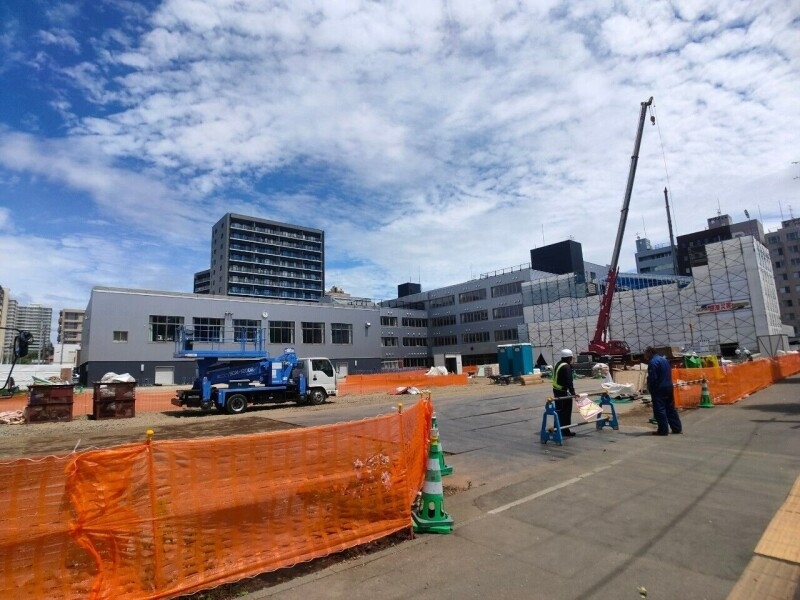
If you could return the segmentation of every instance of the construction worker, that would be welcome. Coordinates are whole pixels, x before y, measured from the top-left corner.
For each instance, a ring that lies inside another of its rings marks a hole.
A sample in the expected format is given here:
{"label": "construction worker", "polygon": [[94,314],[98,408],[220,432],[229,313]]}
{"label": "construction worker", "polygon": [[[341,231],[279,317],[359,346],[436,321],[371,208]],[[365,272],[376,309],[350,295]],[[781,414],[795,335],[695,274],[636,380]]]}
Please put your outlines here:
{"label": "construction worker", "polygon": [[556,409],[561,427],[567,427],[562,430],[562,435],[568,437],[574,437],[576,434],[570,430],[573,399],[575,395],[572,366],[573,352],[569,349],[563,349],[560,354],[561,358],[554,368],[553,375],[553,392]]}
{"label": "construction worker", "polygon": [[674,391],[672,382],[670,365],[666,358],[655,352],[654,347],[648,346],[644,352],[644,357],[648,364],[647,385],[651,398],[654,416],[659,428],[651,435],[665,436],[669,435],[670,429],[674,435],[682,433],[682,423],[675,406],[674,397]]}

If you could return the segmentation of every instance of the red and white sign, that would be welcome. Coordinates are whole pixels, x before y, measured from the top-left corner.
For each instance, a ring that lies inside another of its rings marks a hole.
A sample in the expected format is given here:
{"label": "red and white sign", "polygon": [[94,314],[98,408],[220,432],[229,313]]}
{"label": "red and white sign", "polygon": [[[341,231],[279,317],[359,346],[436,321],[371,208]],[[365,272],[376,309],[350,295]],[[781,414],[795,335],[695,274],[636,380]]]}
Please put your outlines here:
{"label": "red and white sign", "polygon": [[696,313],[715,313],[723,311],[732,311],[751,307],[749,301],[725,301],[727,302],[710,303],[704,304],[696,307]]}

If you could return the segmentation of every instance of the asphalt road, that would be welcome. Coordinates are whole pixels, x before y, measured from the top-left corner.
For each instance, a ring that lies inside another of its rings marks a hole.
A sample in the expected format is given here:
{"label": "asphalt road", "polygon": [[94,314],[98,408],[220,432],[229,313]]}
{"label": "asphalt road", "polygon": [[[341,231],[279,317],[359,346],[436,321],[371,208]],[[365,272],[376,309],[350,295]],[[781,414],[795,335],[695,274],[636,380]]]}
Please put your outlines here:
{"label": "asphalt road", "polygon": [[[420,534],[413,541],[248,595],[250,600],[279,596],[282,600],[317,598],[382,599],[420,598],[633,599],[665,599],[725,599],[752,557],[754,548],[800,472],[800,376],[795,376],[731,405],[682,412],[685,434],[654,438],[644,416],[626,421],[626,407],[620,407],[620,430],[577,428],[578,436],[565,441],[563,446],[538,441],[544,402],[549,386],[499,386],[480,398],[434,398],[443,447],[455,473],[443,481],[468,489],[444,501],[457,526],[451,535]],[[331,416],[316,412],[287,419],[300,425],[316,425],[334,417],[338,421],[375,415],[376,407],[354,408]],[[577,391],[597,385],[589,379]]]}

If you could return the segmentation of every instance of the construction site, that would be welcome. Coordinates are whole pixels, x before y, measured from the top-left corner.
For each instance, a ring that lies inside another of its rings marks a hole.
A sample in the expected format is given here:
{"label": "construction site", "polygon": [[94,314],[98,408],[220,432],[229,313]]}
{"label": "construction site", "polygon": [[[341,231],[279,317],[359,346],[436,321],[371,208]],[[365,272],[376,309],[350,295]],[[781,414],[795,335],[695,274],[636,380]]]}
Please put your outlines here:
{"label": "construction site", "polygon": [[[733,357],[736,350],[747,348],[770,357],[789,349],[788,338],[783,331],[769,256],[764,247],[751,238],[737,238],[706,246],[707,263],[693,267],[693,278],[639,277],[648,286],[638,289],[618,290],[614,293],[608,326],[610,336],[627,342],[632,350],[640,353],[648,346],[672,348],[678,353],[694,353]],[[526,283],[523,292],[525,303],[525,323],[522,339],[538,348],[588,348],[598,321],[598,297],[586,295],[586,285],[571,274]]]}

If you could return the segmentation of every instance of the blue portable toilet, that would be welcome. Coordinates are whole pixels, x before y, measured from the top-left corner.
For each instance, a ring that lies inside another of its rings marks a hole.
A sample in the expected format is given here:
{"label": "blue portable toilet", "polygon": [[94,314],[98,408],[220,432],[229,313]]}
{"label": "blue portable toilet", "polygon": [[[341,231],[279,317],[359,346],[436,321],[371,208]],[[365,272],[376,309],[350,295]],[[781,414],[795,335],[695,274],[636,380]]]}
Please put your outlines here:
{"label": "blue portable toilet", "polygon": [[503,345],[498,345],[497,356],[497,360],[499,367],[499,375],[512,375],[513,345],[509,344],[505,344]]}
{"label": "blue portable toilet", "polygon": [[534,366],[533,355],[533,346],[529,343],[521,343],[512,345],[512,375],[516,376],[525,375],[529,375],[533,373]]}

